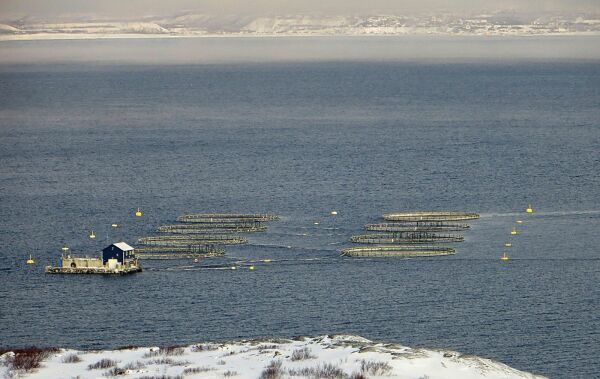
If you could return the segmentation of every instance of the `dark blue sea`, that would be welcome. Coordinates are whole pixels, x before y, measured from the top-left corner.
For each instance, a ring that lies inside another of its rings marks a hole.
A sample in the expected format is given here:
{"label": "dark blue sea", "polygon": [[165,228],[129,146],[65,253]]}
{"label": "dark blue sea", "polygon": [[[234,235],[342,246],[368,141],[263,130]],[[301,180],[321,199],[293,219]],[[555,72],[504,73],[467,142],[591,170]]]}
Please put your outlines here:
{"label": "dark blue sea", "polygon": [[[179,64],[61,63],[0,66],[0,346],[50,345],[77,348],[109,348],[127,345],[161,345],[270,336],[289,336],[346,333],[413,346],[446,348],[495,359],[517,368],[559,378],[590,378],[599,375],[600,329],[600,65],[594,61],[421,62],[364,60]],[[65,243],[76,253],[92,254],[118,238],[134,244],[139,237],[155,234],[156,228],[187,212],[261,212],[281,215],[266,233],[251,234],[249,245],[228,247],[226,258],[205,259],[199,266],[190,261],[144,262],[145,272],[127,277],[67,276],[44,275],[43,266],[57,263]],[[349,238],[387,212],[409,210],[454,210],[480,213],[454,256],[429,259],[354,259],[339,257],[339,250],[350,245]],[[273,261],[256,263],[254,271],[247,270],[244,261],[261,258]],[[513,243],[507,263],[499,260],[508,241]],[[214,269],[242,262],[238,271]],[[38,262],[32,267],[24,263],[30,253]],[[133,216],[137,206],[145,213],[140,219]],[[98,234],[95,242],[87,237],[92,229]],[[523,213],[529,203],[535,213]],[[521,234],[508,234],[515,225]]]}

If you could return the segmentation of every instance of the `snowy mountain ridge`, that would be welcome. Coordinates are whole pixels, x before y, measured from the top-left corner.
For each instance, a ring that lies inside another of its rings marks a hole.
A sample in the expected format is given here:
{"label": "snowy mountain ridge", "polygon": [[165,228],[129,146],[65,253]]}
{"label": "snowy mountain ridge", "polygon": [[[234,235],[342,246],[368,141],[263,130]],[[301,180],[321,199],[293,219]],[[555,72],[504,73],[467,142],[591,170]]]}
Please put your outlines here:
{"label": "snowy mountain ridge", "polygon": [[553,35],[561,34],[578,35],[600,35],[600,15],[521,15],[508,12],[498,12],[493,14],[484,14],[467,16],[450,14],[436,15],[377,15],[355,16],[316,16],[298,15],[263,17],[237,16],[236,15],[214,16],[204,14],[188,13],[166,18],[146,18],[142,20],[122,21],[101,21],[92,19],[64,20],[57,21],[33,19],[25,19],[13,21],[7,20],[0,24],[0,39],[46,39],[72,37],[84,35],[109,38],[116,35],[189,36],[290,36],[331,35],[335,36],[354,35],[419,35],[423,34],[444,35]]}

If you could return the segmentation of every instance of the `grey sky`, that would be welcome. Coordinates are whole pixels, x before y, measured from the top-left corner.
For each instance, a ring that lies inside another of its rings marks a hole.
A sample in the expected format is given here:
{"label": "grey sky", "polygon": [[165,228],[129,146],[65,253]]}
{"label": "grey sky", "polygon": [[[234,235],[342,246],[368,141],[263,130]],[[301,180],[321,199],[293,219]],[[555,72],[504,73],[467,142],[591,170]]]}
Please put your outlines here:
{"label": "grey sky", "polygon": [[79,14],[123,18],[137,17],[151,15],[168,16],[185,11],[196,11],[215,15],[230,14],[272,15],[293,13],[298,14],[352,14],[434,12],[442,11],[461,12],[475,12],[513,9],[518,11],[531,12],[600,12],[600,0],[395,0],[252,0],[248,1],[232,0],[172,0],[168,1],[152,0],[0,0],[0,17],[4,18],[12,16],[50,16]]}

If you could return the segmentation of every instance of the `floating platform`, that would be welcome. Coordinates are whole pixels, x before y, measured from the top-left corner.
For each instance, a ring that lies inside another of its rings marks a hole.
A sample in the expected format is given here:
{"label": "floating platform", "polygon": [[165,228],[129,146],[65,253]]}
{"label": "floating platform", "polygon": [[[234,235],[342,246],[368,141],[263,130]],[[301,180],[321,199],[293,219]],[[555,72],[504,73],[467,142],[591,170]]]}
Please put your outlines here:
{"label": "floating platform", "polygon": [[248,242],[247,238],[233,235],[215,234],[183,234],[181,235],[170,235],[145,237],[138,239],[138,243],[149,246],[194,246],[217,245],[217,244],[224,245],[245,244]]}
{"label": "floating platform", "polygon": [[390,221],[409,221],[413,222],[420,221],[457,221],[478,219],[480,215],[476,213],[460,212],[400,212],[398,213],[391,213],[382,215],[384,219]]}
{"label": "floating platform", "polygon": [[60,267],[46,266],[43,272],[50,274],[84,274],[107,275],[125,275],[140,272],[143,270],[140,266],[133,266],[117,268],[113,269],[106,267],[96,268],[98,267]]}
{"label": "floating platform", "polygon": [[163,233],[186,234],[216,234],[239,233],[262,232],[266,231],[268,227],[263,226],[258,223],[251,223],[247,225],[231,223],[218,223],[216,224],[202,223],[200,224],[189,224],[167,225],[159,226],[158,231]]}
{"label": "floating platform", "polygon": [[407,232],[411,231],[420,232],[439,232],[462,231],[471,227],[467,224],[454,223],[448,224],[442,222],[424,223],[417,222],[401,223],[392,223],[366,224],[365,229],[369,231],[396,232]]}
{"label": "floating platform", "polygon": [[359,247],[349,248],[342,250],[342,256],[355,257],[401,257],[406,258],[423,257],[446,256],[455,254],[455,249],[446,247],[420,246],[388,245],[389,246]]}
{"label": "floating platform", "polygon": [[425,243],[434,243],[443,242],[447,243],[460,242],[464,241],[464,237],[459,235],[439,235],[431,233],[423,233],[419,232],[413,233],[407,233],[402,232],[398,233],[392,233],[370,234],[354,236],[351,237],[351,241],[355,243],[378,244],[410,243],[420,244]]}
{"label": "floating platform", "polygon": [[270,214],[186,214],[178,217],[176,221],[190,223],[221,223],[244,222],[262,222],[279,220],[279,216]]}

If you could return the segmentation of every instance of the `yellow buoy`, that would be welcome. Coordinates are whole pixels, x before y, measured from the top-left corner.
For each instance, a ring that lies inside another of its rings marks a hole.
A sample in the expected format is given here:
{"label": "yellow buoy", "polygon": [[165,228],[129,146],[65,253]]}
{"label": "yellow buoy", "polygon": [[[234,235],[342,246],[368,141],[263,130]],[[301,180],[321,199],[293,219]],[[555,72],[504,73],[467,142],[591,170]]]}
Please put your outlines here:
{"label": "yellow buoy", "polygon": [[508,247],[512,247],[512,243],[505,243],[505,245],[503,246]]}
{"label": "yellow buoy", "polygon": [[92,230],[89,236],[90,239],[94,239],[96,238],[96,234],[95,236],[94,230],[93,232]]}
{"label": "yellow buoy", "polygon": [[137,217],[141,217],[142,215],[142,213],[140,209],[141,208],[137,208],[136,213],[135,211],[135,216]]}
{"label": "yellow buoy", "polygon": [[509,258],[506,254],[505,252],[502,257],[500,259],[504,261],[508,260]]}
{"label": "yellow buoy", "polygon": [[524,222],[521,220],[516,220],[517,225],[518,224],[522,224]]}
{"label": "yellow buoy", "polygon": [[526,213],[533,213],[533,209],[530,203],[528,206],[528,208],[526,208]]}
{"label": "yellow buoy", "polygon": [[35,261],[33,259],[31,253],[29,259],[25,262],[29,265],[35,264]]}
{"label": "yellow buoy", "polygon": [[251,271],[255,269],[255,267],[253,266],[249,266],[249,270],[251,270]]}
{"label": "yellow buoy", "polygon": [[518,230],[517,232],[516,228],[513,228],[511,232],[509,233],[512,235],[516,235],[518,234]]}

